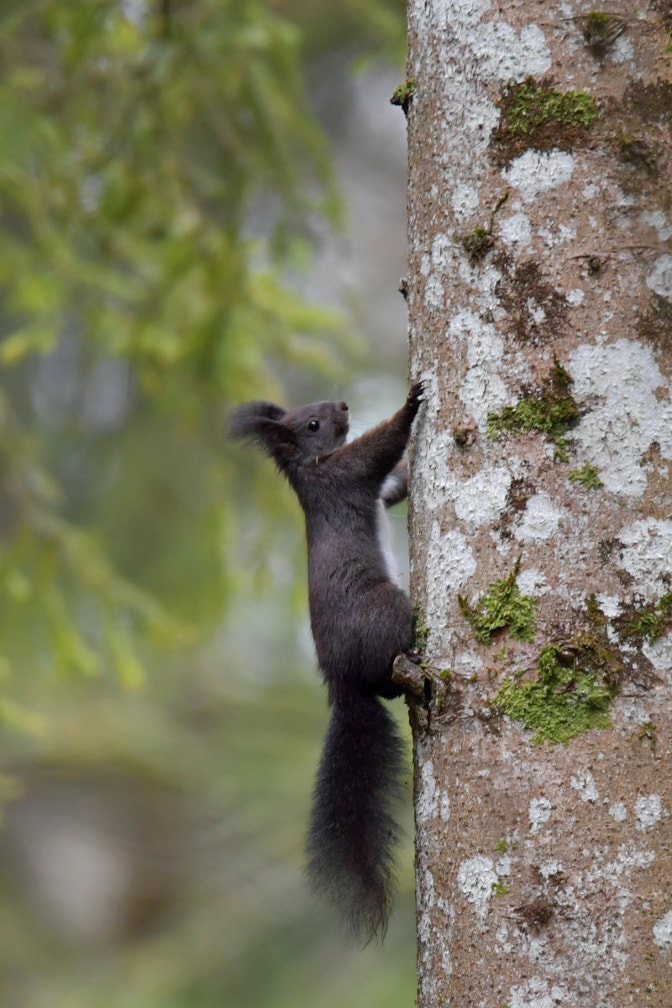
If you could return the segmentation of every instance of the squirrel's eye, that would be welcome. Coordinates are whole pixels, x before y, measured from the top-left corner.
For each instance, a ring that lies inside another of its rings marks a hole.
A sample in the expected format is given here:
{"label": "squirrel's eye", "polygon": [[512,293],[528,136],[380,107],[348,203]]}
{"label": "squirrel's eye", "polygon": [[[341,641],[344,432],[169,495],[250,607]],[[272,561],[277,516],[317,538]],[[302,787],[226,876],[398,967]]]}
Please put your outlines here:
{"label": "squirrel's eye", "polygon": [[319,430],[320,424],[318,420],[313,419],[308,422],[308,428],[311,432],[315,432]]}

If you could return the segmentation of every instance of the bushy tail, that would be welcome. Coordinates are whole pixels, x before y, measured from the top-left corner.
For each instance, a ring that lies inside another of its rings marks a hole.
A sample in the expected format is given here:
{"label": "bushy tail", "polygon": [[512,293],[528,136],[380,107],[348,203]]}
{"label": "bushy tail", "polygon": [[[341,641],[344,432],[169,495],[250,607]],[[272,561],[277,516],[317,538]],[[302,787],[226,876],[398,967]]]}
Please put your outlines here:
{"label": "bushy tail", "polygon": [[336,697],[317,775],[307,843],[308,863],[307,871],[312,888],[329,899],[338,909],[358,939],[365,943],[374,938],[383,939],[386,930],[394,878],[393,851],[401,833],[392,815],[393,808],[400,795],[404,761],[403,744],[394,721],[379,699],[371,695],[350,692]]}

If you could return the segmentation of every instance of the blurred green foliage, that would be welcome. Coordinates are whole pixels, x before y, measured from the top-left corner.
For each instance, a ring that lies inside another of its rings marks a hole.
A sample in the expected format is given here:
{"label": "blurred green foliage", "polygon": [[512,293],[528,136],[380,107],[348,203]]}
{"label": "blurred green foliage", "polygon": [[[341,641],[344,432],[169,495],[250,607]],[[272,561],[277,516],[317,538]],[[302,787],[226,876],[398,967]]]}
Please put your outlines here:
{"label": "blurred green foliage", "polygon": [[[358,350],[335,313],[302,300],[285,280],[309,260],[317,221],[339,222],[339,204],[326,141],[308,108],[303,77],[306,61],[337,43],[358,52],[401,49],[404,6],[397,0],[350,0],[342,6],[281,0],[5,0],[0,11],[0,759],[0,799],[7,807],[0,841],[0,1002],[7,1008],[236,1008],[307,1004],[400,1005],[412,1000],[412,946],[407,929],[392,930],[385,951],[348,949],[301,888],[300,845],[324,718],[324,698],[295,617],[305,600],[301,565],[302,535],[295,502],[265,461],[223,444],[224,414],[231,403],[258,396],[282,399],[285,380],[312,388],[341,385]],[[114,891],[126,894],[101,935],[66,898],[108,845],[119,876]],[[69,877],[56,857],[58,900],[45,882],[63,830],[80,853]],[[254,592],[272,576],[274,604]]]}
{"label": "blurred green foliage", "polygon": [[306,47],[314,59],[340,48],[348,49],[356,59],[364,59],[384,52],[388,58],[401,65],[405,59],[406,49],[406,0],[343,0],[337,5],[331,0],[274,0],[273,7],[301,25]]}
{"label": "blurred green foliage", "polygon": [[[311,214],[336,215],[324,138],[306,111],[301,82],[297,30],[256,0],[213,0],[158,6],[112,0],[55,2],[6,6],[0,24],[0,212],[4,224],[0,263],[2,397],[0,401],[0,621],[24,631],[1,636],[10,643],[5,668],[28,659],[90,676],[111,665],[131,686],[141,675],[131,639],[136,628],[170,644],[184,640],[189,629],[178,619],[214,618],[221,609],[226,582],[220,556],[227,528],[221,494],[225,473],[218,459],[223,404],[266,388],[277,391],[274,363],[333,375],[334,344],[320,338],[338,333],[338,320],[325,310],[308,306],[283,285],[281,274],[310,236]],[[126,391],[103,432],[92,430],[81,405],[102,361],[123,361]],[[68,374],[54,377],[74,385],[64,409],[56,389],[35,387],[35,358],[75,344]],[[67,473],[55,471],[76,445],[89,469],[86,491],[69,486]],[[188,600],[179,586],[200,583]]]}

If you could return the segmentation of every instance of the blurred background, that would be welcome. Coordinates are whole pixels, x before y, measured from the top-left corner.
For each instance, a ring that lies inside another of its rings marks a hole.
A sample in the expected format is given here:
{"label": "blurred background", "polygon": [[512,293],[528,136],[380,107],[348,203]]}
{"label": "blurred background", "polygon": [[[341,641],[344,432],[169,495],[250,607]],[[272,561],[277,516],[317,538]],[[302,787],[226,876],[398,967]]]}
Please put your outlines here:
{"label": "blurred background", "polygon": [[[403,78],[405,4],[398,0],[3,0],[0,15],[0,1004],[4,1008],[267,1008],[408,1006],[415,997],[411,841],[401,855],[400,890],[385,946],[359,950],[307,891],[302,874],[304,831],[327,712],[307,625],[303,532],[298,505],[265,458],[223,439],[226,411],[247,398],[267,398],[288,405],[324,398],[347,398],[356,435],[400,406],[406,387],[406,317],[398,285],[405,268],[405,123],[388,98]],[[399,507],[392,517],[403,560],[405,515]]]}

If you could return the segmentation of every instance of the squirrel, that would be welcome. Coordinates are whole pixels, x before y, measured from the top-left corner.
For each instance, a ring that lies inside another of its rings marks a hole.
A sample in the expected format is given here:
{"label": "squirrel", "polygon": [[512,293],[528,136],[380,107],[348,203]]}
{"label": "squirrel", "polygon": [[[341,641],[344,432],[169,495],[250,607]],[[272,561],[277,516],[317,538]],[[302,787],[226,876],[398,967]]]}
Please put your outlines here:
{"label": "squirrel", "polygon": [[320,669],[327,688],[331,716],[316,778],[307,841],[307,875],[313,891],[329,898],[361,941],[385,937],[393,882],[393,851],[400,832],[393,816],[393,806],[400,793],[404,761],[403,746],[395,722],[378,698],[394,698],[403,692],[392,680],[392,665],[397,654],[413,652],[413,613],[407,595],[399,588],[380,533],[384,508],[406,497],[408,464],[401,461],[423,394],[422,381],[412,385],[404,405],[389,419],[348,444],[349,414],[346,402],[319,402],[287,410],[270,402],[252,401],[235,409],[229,419],[229,437],[257,442],[274,461],[296,493],[305,515],[310,621]]}

